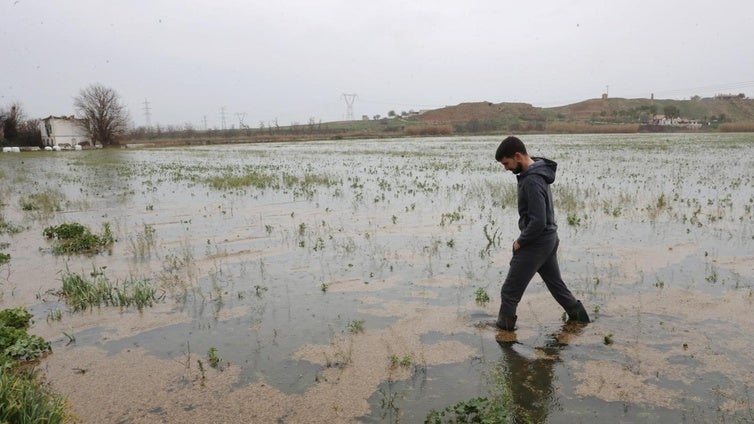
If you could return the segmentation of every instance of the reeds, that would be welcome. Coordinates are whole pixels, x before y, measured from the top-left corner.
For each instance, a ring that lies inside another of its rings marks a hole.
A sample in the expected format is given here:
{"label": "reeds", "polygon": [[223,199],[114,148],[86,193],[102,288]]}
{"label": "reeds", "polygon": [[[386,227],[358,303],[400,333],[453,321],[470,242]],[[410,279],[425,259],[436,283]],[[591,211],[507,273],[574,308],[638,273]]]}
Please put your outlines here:
{"label": "reeds", "polygon": [[718,129],[722,132],[754,132],[754,122],[736,122],[734,123],[724,123],[719,125]]}
{"label": "reeds", "polygon": [[140,311],[149,306],[151,307],[156,300],[157,289],[149,280],[135,279],[130,279],[119,282],[112,282],[100,272],[95,272],[92,279],[88,279],[78,274],[67,271],[63,275],[62,280],[63,286],[59,294],[65,298],[66,302],[74,311],[78,311],[103,306],[117,306],[123,308],[135,307]]}

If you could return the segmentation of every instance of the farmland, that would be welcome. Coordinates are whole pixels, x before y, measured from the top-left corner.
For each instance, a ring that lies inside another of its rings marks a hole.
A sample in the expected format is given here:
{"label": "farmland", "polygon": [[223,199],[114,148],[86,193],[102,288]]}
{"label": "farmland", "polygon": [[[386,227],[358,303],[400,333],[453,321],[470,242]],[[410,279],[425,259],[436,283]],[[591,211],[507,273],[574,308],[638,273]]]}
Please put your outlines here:
{"label": "farmland", "polygon": [[[752,419],[754,341],[749,337],[754,297],[754,137],[750,134],[687,134],[533,135],[524,138],[532,154],[559,162],[554,191],[561,243],[560,262],[564,278],[595,320],[584,328],[570,329],[537,276],[519,305],[519,327],[514,339],[478,324],[494,319],[517,222],[515,178],[492,159],[498,137],[349,140],[57,152],[29,152],[0,156],[3,187],[0,191],[0,251],[9,259],[0,265],[1,307],[26,306],[35,316],[30,332],[51,341],[53,352],[39,364],[52,388],[69,399],[71,412],[86,422],[304,422],[418,422],[430,413],[480,396],[498,403],[519,419],[560,422],[648,421],[720,421]],[[83,224],[94,242],[82,253],[61,248],[60,225]]]}

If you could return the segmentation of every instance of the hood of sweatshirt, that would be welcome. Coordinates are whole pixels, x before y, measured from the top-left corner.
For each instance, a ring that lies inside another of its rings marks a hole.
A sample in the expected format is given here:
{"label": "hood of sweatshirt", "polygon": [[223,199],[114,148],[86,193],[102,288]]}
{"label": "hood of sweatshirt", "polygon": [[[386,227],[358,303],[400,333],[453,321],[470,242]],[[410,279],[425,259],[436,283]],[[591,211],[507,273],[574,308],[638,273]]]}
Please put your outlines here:
{"label": "hood of sweatshirt", "polygon": [[554,182],[557,168],[557,163],[549,159],[538,157],[533,157],[534,163],[529,166],[526,171],[523,172],[517,176],[519,180],[527,177],[531,175],[541,175],[544,179],[546,183],[551,184]]}

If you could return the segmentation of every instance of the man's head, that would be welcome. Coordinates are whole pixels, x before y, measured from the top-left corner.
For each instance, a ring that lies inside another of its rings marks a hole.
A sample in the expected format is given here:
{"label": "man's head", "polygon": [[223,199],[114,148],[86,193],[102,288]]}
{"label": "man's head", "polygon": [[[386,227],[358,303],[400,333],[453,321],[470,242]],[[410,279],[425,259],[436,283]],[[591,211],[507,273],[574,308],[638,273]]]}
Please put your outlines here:
{"label": "man's head", "polygon": [[497,161],[504,165],[505,169],[511,171],[515,174],[519,174],[528,168],[528,166],[532,163],[532,159],[528,155],[525,145],[521,140],[513,136],[509,136],[502,141],[497,150],[495,156],[496,161]]}

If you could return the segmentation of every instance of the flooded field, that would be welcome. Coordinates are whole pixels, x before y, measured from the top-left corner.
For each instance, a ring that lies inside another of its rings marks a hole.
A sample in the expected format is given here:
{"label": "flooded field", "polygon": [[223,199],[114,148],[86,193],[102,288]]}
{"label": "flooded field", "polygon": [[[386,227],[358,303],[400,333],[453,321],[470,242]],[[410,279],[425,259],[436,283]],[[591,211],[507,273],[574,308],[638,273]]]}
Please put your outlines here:
{"label": "flooded field", "polygon": [[[519,306],[518,330],[514,336],[480,325],[494,318],[517,226],[515,177],[492,159],[501,137],[343,141],[177,148],[0,154],[0,252],[10,259],[0,266],[0,307],[26,306],[36,316],[31,332],[53,342],[53,351],[39,366],[52,388],[68,398],[71,412],[86,423],[203,422],[423,422],[429,413],[482,397],[507,410],[511,422],[744,422],[754,420],[754,336],[754,134],[675,134],[671,135],[523,136],[532,155],[548,157],[560,163],[554,191],[561,244],[559,255],[564,278],[595,321],[581,329],[565,326],[562,312],[536,276]],[[157,290],[151,305],[75,307],[61,295],[63,280],[71,276],[118,285],[138,281]],[[43,233],[47,227],[79,222],[94,233],[111,232],[114,241],[96,254],[65,254]]]}

